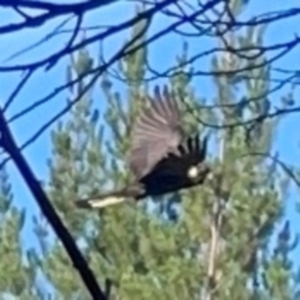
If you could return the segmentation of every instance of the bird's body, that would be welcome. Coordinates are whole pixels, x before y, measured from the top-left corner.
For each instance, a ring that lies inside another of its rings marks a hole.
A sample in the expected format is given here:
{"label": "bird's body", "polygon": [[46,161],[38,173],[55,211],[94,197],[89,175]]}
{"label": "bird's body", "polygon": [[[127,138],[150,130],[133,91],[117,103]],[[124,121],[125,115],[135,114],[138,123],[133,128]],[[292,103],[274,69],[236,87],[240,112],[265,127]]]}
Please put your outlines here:
{"label": "bird's body", "polygon": [[162,97],[157,87],[155,90],[155,101],[152,100],[150,106],[142,114],[134,126],[132,134],[132,146],[129,152],[128,161],[131,170],[135,176],[135,180],[130,184],[122,189],[84,200],[76,201],[77,205],[82,208],[98,208],[123,201],[127,198],[132,198],[139,200],[149,196],[154,197],[177,191],[185,188],[189,188],[203,183],[209,171],[209,169],[204,162],[206,154],[207,137],[201,142],[198,135],[189,138],[183,142],[179,110],[177,104],[166,88],[164,90],[164,97]]}

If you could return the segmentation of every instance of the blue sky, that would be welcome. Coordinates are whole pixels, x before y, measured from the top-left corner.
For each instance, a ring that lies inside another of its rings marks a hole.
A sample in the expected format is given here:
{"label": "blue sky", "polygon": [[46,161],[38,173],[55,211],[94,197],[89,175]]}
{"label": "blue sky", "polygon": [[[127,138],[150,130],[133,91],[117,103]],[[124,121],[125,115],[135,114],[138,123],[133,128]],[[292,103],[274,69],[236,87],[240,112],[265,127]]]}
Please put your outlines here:
{"label": "blue sky", "polygon": [[[42,68],[34,75],[9,109],[7,116],[11,116],[51,92],[57,86],[65,82],[65,69],[68,59],[63,59],[47,73]],[[31,113],[12,123],[11,127],[14,135],[19,145],[26,141],[42,124],[60,110],[65,103],[67,93],[61,93],[60,95]],[[276,148],[280,153],[280,158],[286,162],[298,165],[300,160],[299,143],[299,124],[296,113],[285,119],[280,128],[276,141]],[[59,20],[55,20],[40,29],[34,29],[1,36],[0,66],[7,57],[37,41],[58,24]],[[49,130],[25,150],[24,154],[38,178],[47,181],[48,171],[46,161],[51,155],[51,147],[50,132]],[[150,60],[154,66],[162,70],[173,65],[176,57],[180,52],[184,39],[174,35],[158,40],[151,48]],[[89,13],[85,19],[85,24],[94,25],[113,24],[117,21],[126,20],[133,14],[133,7],[123,1],[102,9]],[[299,18],[295,18],[274,24],[267,30],[265,41],[267,45],[291,40],[297,32],[300,36],[300,25]],[[37,213],[37,208],[34,199],[14,166],[9,162],[9,173],[12,182],[16,205],[27,208],[28,213]],[[66,35],[60,35],[49,42],[5,64],[18,64],[32,61],[42,58],[60,48],[65,42]],[[279,10],[297,6],[299,0],[279,1],[273,1],[270,8],[270,1],[252,0],[245,15],[252,16],[266,12]],[[20,74],[10,73],[8,74],[0,74],[0,103],[2,105],[20,79]],[[297,69],[300,55],[300,46],[277,62],[274,66],[289,69]],[[293,232],[297,232],[298,215],[294,211],[294,206],[299,193],[294,190],[286,200],[287,204],[287,216],[291,219]],[[194,80],[194,85],[199,95],[211,97],[214,93],[210,78],[200,77]],[[122,44],[127,33],[123,33],[105,41],[105,52],[108,57]],[[211,47],[210,41],[203,38],[188,40],[191,54]],[[15,22],[15,14],[7,10],[0,9],[0,25]],[[165,26],[171,21],[159,16],[152,25],[151,30],[156,31]],[[276,103],[280,96],[285,94],[288,89],[284,88],[272,96],[272,103]],[[196,65],[204,70],[209,69],[209,61],[205,59]],[[103,110],[101,95],[98,91],[96,96],[100,98],[96,102],[101,114]],[[32,234],[28,228],[27,231],[31,238],[26,238],[26,244],[32,242]],[[98,45],[92,46],[92,52],[97,53]],[[293,257],[299,257],[299,250],[297,250]],[[278,73],[273,73],[275,78],[282,76]],[[300,92],[296,91],[296,103]]]}

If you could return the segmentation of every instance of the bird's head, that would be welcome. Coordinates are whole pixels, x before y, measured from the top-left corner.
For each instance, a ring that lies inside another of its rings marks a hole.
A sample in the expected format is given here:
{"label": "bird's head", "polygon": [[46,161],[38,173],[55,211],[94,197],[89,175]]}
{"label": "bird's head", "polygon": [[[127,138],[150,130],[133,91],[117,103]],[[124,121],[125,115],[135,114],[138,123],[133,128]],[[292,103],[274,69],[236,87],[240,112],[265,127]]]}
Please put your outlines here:
{"label": "bird's head", "polygon": [[210,172],[210,169],[208,165],[202,162],[198,164],[190,167],[188,170],[188,177],[193,181],[198,183],[202,183]]}

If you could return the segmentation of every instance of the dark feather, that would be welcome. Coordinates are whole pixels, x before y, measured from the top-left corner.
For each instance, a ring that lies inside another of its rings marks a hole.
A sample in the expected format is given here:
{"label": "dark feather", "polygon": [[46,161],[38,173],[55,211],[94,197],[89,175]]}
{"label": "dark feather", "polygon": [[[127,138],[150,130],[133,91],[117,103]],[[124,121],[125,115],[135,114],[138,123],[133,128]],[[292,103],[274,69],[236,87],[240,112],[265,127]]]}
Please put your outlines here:
{"label": "dark feather", "polygon": [[135,182],[130,185],[129,186],[122,189],[109,192],[79,200],[75,201],[75,204],[79,207],[83,209],[100,208],[111,204],[122,202],[128,198],[133,198],[138,200],[139,199],[145,196],[145,190],[139,183]]}
{"label": "dark feather", "polygon": [[[144,184],[147,192],[152,195],[160,195],[171,192],[174,192],[180,189],[185,188],[202,183],[209,171],[209,168],[204,163],[206,153],[207,141],[207,137],[203,138],[202,145],[198,136],[193,137],[189,137],[186,142],[179,145],[177,151],[168,154],[168,156],[160,160],[151,172],[140,179],[140,182]],[[193,166],[198,166],[200,174],[193,182],[188,176],[189,169]],[[202,163],[204,167],[199,167]]]}
{"label": "dark feather", "polygon": [[108,193],[82,201],[77,201],[77,206],[84,208],[99,208],[104,206],[121,202],[120,198],[133,198],[137,200],[150,196],[153,197],[176,191],[203,183],[210,170],[206,165],[204,161],[206,156],[207,146],[207,136],[201,141],[198,135],[188,137],[185,141],[182,141],[182,134],[180,112],[177,103],[165,86],[162,96],[158,88],[154,90],[155,100],[150,100],[150,105],[139,118],[133,128],[132,135],[132,146],[129,152],[128,162],[132,172],[135,176],[135,180],[125,188],[120,190]]}
{"label": "dark feather", "polygon": [[160,160],[151,173],[154,175],[160,174],[164,174],[170,176],[186,176],[188,170],[191,166],[195,166],[201,163],[205,160],[207,143],[207,137],[204,138],[202,144],[198,135],[194,137],[190,137],[183,143],[178,146],[177,151],[171,152],[164,158]]}
{"label": "dark feather", "polygon": [[152,100],[149,107],[145,109],[144,113],[140,117],[134,125],[132,133],[132,146],[128,158],[130,168],[137,178],[141,178],[152,170],[156,163],[172,149],[177,148],[181,140],[181,121],[179,108],[176,102],[165,87],[164,90],[164,97],[163,99],[158,88],[155,89],[155,101]]}

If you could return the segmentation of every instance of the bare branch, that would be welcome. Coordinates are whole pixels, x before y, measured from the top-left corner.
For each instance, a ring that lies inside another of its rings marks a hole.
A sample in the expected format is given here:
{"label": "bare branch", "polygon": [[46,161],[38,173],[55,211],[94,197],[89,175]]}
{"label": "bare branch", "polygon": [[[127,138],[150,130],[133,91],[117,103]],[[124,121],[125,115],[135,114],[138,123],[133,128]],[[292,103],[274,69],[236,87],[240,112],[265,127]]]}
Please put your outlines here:
{"label": "bare branch", "polygon": [[25,159],[18,148],[8,127],[3,114],[2,110],[0,110],[0,129],[1,127],[0,145],[11,157],[32,193],[36,200],[42,212],[45,216],[56,234],[63,244],[74,266],[77,270],[91,295],[92,299],[101,299],[105,300],[106,298],[104,294],[101,290],[94,275],[77,246],[71,235],[66,228],[53,207],[50,201],[46,195]]}
{"label": "bare branch", "polygon": [[30,17],[23,14],[23,17],[26,17],[24,21],[20,23],[0,26],[0,34],[10,33],[26,28],[31,28],[40,26],[44,24],[50,20],[63,15],[71,14],[78,15],[82,15],[87,12],[94,9],[110,4],[114,2],[113,0],[104,0],[100,1],[96,0],[91,0],[80,3],[66,4],[57,4],[49,2],[34,1],[22,0],[11,1],[7,0],[0,0],[0,6],[8,8],[17,8],[20,13],[20,8],[25,8],[29,9],[47,11],[36,17]]}
{"label": "bare branch", "polygon": [[[0,72],[10,72],[21,71],[29,69],[36,69],[46,65],[46,69],[53,65],[53,62],[57,63],[61,58],[87,46],[92,43],[97,42],[122,31],[132,26],[138,22],[145,19],[150,19],[153,15],[164,7],[174,2],[176,0],[166,0],[161,2],[155,6],[122,23],[116,26],[114,26],[105,31],[95,35],[77,43],[77,44],[67,47],[65,47],[62,49],[41,60],[29,64],[10,66],[5,67],[0,65]],[[208,7],[218,2],[220,0],[214,0],[210,2]],[[77,16],[81,15],[80,11]],[[183,22],[182,20],[180,24]],[[1,27],[0,32],[1,34]]]}

